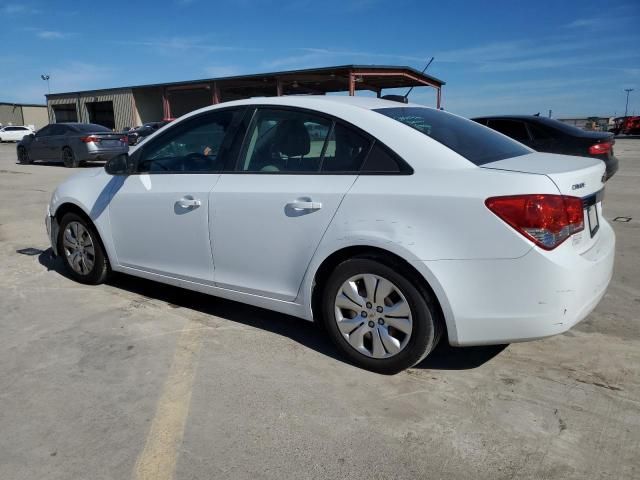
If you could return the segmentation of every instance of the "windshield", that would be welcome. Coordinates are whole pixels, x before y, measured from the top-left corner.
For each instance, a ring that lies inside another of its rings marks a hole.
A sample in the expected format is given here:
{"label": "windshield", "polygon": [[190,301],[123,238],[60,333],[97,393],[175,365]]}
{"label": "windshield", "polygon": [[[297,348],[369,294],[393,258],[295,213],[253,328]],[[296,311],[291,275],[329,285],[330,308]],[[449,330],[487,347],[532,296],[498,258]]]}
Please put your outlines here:
{"label": "windshield", "polygon": [[374,111],[394,119],[426,135],[444,145],[478,166],[495,161],[527,154],[532,152],[528,148],[517,142],[475,122],[442,111],[419,107],[378,108]]}

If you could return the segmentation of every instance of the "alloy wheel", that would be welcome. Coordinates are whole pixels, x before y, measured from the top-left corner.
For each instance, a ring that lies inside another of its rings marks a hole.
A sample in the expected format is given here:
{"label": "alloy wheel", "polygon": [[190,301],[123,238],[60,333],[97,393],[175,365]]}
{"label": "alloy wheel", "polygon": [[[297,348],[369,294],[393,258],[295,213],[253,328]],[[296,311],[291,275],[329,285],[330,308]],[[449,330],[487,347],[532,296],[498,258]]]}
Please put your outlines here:
{"label": "alloy wheel", "polygon": [[352,348],[369,357],[379,359],[389,358],[398,354],[407,346],[413,329],[413,319],[410,306],[404,294],[394,283],[378,275],[367,273],[354,276],[346,280],[339,289],[334,302],[334,315],[339,331]]}
{"label": "alloy wheel", "polygon": [[63,236],[63,247],[66,259],[70,267],[77,273],[81,275],[88,275],[93,269],[95,261],[95,250],[92,238],[88,230],[80,222],[72,221],[66,226]]}

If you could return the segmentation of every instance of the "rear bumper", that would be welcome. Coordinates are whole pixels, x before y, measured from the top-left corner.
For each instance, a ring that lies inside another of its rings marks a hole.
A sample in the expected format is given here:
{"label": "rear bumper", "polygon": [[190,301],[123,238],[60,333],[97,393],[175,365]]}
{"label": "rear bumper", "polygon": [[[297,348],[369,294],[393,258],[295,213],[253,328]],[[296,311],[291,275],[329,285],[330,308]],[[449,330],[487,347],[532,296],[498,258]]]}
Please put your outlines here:
{"label": "rear bumper", "polygon": [[591,158],[595,158],[604,161],[606,169],[605,174],[605,181],[609,179],[618,171],[619,165],[619,161],[615,155],[590,155]]}
{"label": "rear bumper", "polygon": [[96,160],[107,161],[116,156],[125,153],[127,153],[128,149],[118,148],[120,149],[98,150],[91,150],[87,152],[87,160]]}
{"label": "rear bumper", "polygon": [[521,258],[500,260],[449,260],[424,262],[437,279],[446,295],[452,317],[453,329],[448,320],[450,343],[454,345],[477,345],[498,344],[532,340],[563,333],[588,316],[603,297],[612,276],[615,246],[615,235],[610,225],[602,219],[598,241],[584,254],[576,254],[569,240],[555,250],[548,252],[534,248]]}

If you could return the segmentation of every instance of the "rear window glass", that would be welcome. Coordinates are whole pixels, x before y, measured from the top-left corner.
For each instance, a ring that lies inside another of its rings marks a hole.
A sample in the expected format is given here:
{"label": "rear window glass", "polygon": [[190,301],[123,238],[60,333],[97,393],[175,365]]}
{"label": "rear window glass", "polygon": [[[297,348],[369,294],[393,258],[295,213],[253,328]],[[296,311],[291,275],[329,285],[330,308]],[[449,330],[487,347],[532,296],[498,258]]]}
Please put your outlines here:
{"label": "rear window glass", "polygon": [[520,142],[525,142],[530,139],[524,122],[517,120],[502,120],[489,120],[488,125],[491,128]]}
{"label": "rear window glass", "polygon": [[95,132],[112,132],[109,128],[96,124],[77,124],[72,127],[76,130],[80,132],[94,133]]}
{"label": "rear window glass", "polygon": [[480,165],[504,159],[527,154],[531,151],[522,145],[491,130],[477,123],[442,111],[418,107],[381,108],[374,111],[394,119],[426,135],[451,149],[476,165]]}
{"label": "rear window glass", "polygon": [[574,135],[581,136],[584,134],[584,130],[572,125],[567,124],[554,119],[543,117],[539,117],[535,120],[542,124],[551,128],[559,130],[570,135]]}

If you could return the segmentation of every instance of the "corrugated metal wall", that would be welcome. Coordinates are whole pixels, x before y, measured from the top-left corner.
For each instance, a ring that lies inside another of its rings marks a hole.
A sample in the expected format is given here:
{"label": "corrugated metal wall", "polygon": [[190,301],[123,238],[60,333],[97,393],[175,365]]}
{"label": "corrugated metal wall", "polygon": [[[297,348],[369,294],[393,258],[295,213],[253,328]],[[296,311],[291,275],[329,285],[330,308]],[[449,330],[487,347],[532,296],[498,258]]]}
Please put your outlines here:
{"label": "corrugated metal wall", "polygon": [[47,109],[43,106],[33,107],[35,106],[24,106],[22,107],[24,123],[26,125],[34,125],[35,129],[40,129],[49,123],[48,120]]}
{"label": "corrugated metal wall", "polygon": [[5,104],[0,104],[0,123],[4,126],[11,124],[14,125],[23,125],[23,118],[22,109],[20,105]]}
{"label": "corrugated metal wall", "polygon": [[55,123],[54,113],[50,106],[64,104],[75,104],[78,115],[78,122],[90,123],[89,113],[86,104],[93,102],[111,101],[113,105],[115,125],[116,130],[120,131],[125,127],[130,127],[134,125],[136,120],[136,115],[133,95],[131,89],[119,89],[92,93],[74,94],[59,96],[48,98],[49,116],[51,123]]}

